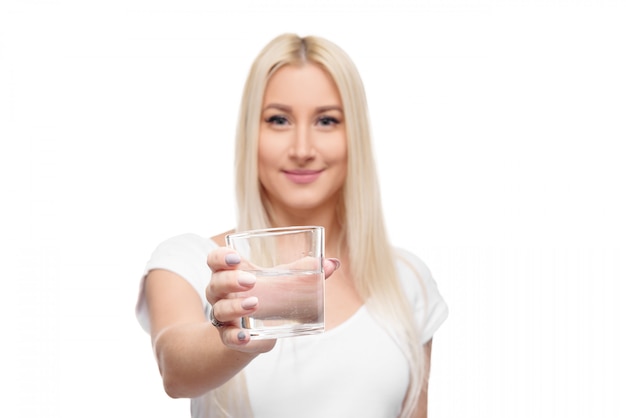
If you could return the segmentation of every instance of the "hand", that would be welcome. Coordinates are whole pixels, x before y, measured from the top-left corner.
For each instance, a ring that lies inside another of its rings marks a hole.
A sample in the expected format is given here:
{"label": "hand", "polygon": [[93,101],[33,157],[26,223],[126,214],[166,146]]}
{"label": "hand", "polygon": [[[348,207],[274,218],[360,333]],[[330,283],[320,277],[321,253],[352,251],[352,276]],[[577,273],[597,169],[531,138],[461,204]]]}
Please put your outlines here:
{"label": "hand", "polygon": [[[265,352],[271,350],[275,344],[275,340],[250,340],[249,332],[239,326],[242,317],[247,316],[257,311],[258,307],[258,299],[254,297],[247,297],[243,294],[252,289],[256,283],[256,277],[252,274],[239,269],[241,260],[238,254],[230,248],[222,247],[213,251],[208,255],[207,262],[213,273],[210,283],[206,289],[206,298],[213,307],[214,318],[226,325],[217,328],[220,334],[222,341],[227,347],[239,351],[257,353]],[[327,279],[341,266],[339,260],[333,259],[326,259],[323,263],[324,274]]]}

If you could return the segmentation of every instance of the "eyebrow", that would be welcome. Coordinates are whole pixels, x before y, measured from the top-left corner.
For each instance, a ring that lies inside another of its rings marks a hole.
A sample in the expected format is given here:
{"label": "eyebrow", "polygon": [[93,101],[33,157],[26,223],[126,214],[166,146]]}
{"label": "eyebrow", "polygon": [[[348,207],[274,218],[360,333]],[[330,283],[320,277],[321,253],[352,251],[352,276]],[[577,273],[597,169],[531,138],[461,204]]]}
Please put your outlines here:
{"label": "eyebrow", "polygon": [[343,113],[343,109],[341,106],[335,105],[332,105],[328,106],[322,106],[315,109],[319,112],[324,112],[334,110],[338,111],[342,113]]}
{"label": "eyebrow", "polygon": [[[263,108],[263,112],[269,109],[275,109],[286,112],[291,112],[292,108],[291,106],[275,103],[271,103]],[[327,106],[320,106],[315,109],[317,113],[321,113],[333,110],[343,113],[342,107],[337,105],[329,105]]]}

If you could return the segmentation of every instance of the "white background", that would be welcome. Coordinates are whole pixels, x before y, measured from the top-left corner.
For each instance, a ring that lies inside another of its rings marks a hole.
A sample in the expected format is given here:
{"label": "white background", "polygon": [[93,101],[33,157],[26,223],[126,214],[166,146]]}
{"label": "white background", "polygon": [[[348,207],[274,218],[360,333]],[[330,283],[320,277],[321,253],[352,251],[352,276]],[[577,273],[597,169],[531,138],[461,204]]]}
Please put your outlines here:
{"label": "white background", "polygon": [[393,242],[419,254],[430,267],[450,308],[450,317],[435,336],[430,397],[430,417],[626,417],[625,325],[626,221],[624,143],[626,136],[626,9],[620,1],[310,1],[141,1],[2,0],[0,8],[0,254],[3,270],[0,294],[2,397],[0,415],[20,417],[188,417],[188,400],[170,400],[163,392],[148,338],[134,319],[134,304],[143,265],[158,242],[187,231],[208,236],[233,227],[232,159],[234,128],[240,94],[250,62],[265,43],[282,32],[322,35],[336,42],[353,57],[366,84],[388,225]]}

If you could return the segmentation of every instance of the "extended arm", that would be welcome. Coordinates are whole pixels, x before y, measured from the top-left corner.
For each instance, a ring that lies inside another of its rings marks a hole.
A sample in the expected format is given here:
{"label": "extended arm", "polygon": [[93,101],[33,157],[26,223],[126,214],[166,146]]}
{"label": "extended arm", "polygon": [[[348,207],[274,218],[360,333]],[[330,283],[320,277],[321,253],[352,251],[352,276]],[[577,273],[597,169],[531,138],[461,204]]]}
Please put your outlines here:
{"label": "extended arm", "polygon": [[202,304],[196,291],[180,276],[165,270],[152,270],[146,279],[145,292],[147,304],[150,314],[152,342],[165,391],[170,397],[196,397],[223,384],[249,363],[258,353],[272,348],[249,347],[251,352],[236,350],[224,344],[218,331],[205,319]]}
{"label": "extended arm", "polygon": [[[205,319],[202,301],[191,285],[180,276],[167,270],[156,269],[149,272],[144,286],[145,296],[150,317],[152,343],[166,393],[172,397],[196,397],[222,385],[242,369],[259,354],[272,350],[276,340],[250,340],[249,335],[237,326],[237,318],[257,309],[256,304],[250,304],[248,300],[239,297],[239,293],[247,290],[254,286],[249,274],[237,269],[237,263],[226,263],[228,255],[234,255],[232,250],[223,247],[213,251],[208,255],[207,262],[213,273],[206,294],[208,301],[213,304],[216,318],[227,325],[218,329]],[[324,267],[327,278],[340,265],[334,260],[325,260]]]}

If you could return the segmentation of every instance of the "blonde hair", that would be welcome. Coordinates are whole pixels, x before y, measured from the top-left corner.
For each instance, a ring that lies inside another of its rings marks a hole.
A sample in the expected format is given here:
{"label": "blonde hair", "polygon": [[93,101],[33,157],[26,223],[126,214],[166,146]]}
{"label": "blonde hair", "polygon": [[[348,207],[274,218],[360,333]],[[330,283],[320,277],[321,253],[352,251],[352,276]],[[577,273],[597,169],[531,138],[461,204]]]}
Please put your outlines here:
{"label": "blonde hair", "polygon": [[[237,129],[235,157],[236,192],[238,211],[237,230],[257,229],[271,226],[269,210],[264,203],[262,189],[257,176],[257,145],[262,104],[267,82],[276,70],[286,65],[298,65],[309,62],[317,64],[330,74],[337,86],[342,100],[348,145],[348,171],[338,214],[350,260],[357,260],[351,267],[357,290],[372,314],[395,340],[409,362],[410,381],[400,417],[409,417],[417,406],[425,372],[423,348],[418,324],[414,323],[412,310],[402,290],[395,268],[397,260],[385,229],[381,200],[372,147],[365,90],[355,65],[345,52],[334,44],[322,38],[310,36],[302,38],[293,34],[284,34],[271,41],[261,52],[252,65],[244,90]],[[225,386],[213,392],[232,390]]]}

